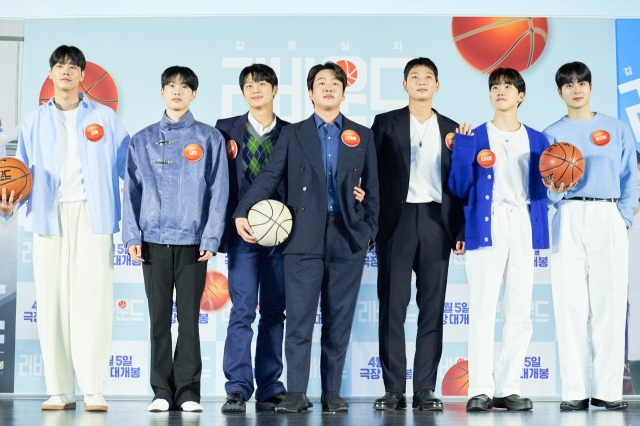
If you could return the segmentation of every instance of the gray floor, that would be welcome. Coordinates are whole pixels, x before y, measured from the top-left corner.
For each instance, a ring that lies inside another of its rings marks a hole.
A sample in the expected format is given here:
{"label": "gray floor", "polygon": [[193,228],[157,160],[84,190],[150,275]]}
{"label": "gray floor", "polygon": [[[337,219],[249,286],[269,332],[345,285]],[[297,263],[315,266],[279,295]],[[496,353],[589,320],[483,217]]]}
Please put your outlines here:
{"label": "gray floor", "polygon": [[86,426],[173,425],[196,426],[241,425],[272,426],[360,425],[364,426],[429,425],[517,426],[534,425],[598,425],[605,426],[640,425],[640,401],[630,401],[628,410],[620,412],[611,412],[601,409],[593,409],[588,412],[559,412],[557,402],[534,402],[534,411],[525,413],[518,413],[495,410],[485,413],[466,414],[464,403],[445,403],[445,411],[440,413],[418,412],[411,410],[388,412],[374,412],[370,403],[359,402],[351,403],[349,413],[334,414],[322,413],[318,406],[306,413],[293,414],[255,413],[253,403],[248,404],[246,414],[225,415],[220,412],[221,402],[203,402],[205,411],[201,413],[170,412],[166,413],[147,413],[147,401],[111,401],[108,413],[85,412],[80,399],[77,409],[60,412],[40,410],[41,400],[0,400],[0,426],[27,426],[31,425],[62,426],[81,425]]}

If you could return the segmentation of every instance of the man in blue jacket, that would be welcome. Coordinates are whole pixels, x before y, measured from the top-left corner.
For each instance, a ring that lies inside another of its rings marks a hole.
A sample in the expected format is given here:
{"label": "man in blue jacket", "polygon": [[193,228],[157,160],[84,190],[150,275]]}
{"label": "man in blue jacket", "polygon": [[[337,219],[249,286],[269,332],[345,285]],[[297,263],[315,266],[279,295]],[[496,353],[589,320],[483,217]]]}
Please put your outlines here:
{"label": "man in blue jacket", "polygon": [[[545,188],[542,181],[538,165],[541,153],[547,148],[548,142],[544,135],[522,124],[517,118],[517,110],[525,98],[526,87],[522,76],[514,69],[498,68],[489,75],[490,100],[495,109],[494,120],[476,128],[474,136],[456,135],[450,170],[449,183],[452,193],[465,200],[465,231],[466,269],[469,288],[470,312],[468,349],[469,371],[469,383],[467,411],[485,411],[491,408],[503,408],[522,411],[532,409],[531,399],[520,397],[520,377],[523,363],[532,334],[530,315],[534,269],[534,249],[549,249],[548,214]],[[498,361],[494,364],[494,336],[496,309],[503,280],[505,287],[502,305],[504,323]]]}
{"label": "man in blue jacket", "polygon": [[[202,367],[198,326],[200,300],[204,289],[208,260],[217,252],[224,227],[224,217],[228,194],[228,174],[223,136],[215,128],[195,120],[189,109],[190,102],[196,98],[198,79],[192,70],[186,67],[175,66],[164,70],[161,79],[161,94],[165,101],[166,109],[160,122],[151,125],[135,134],[129,147],[125,179],[123,221],[123,242],[132,258],[142,263],[144,279],[150,314],[151,366],[150,380],[155,397],[148,411],[166,411],[173,405],[185,411],[202,411],[200,400],[200,379]],[[171,319],[174,286],[175,290],[179,327],[175,351],[172,358]]]}

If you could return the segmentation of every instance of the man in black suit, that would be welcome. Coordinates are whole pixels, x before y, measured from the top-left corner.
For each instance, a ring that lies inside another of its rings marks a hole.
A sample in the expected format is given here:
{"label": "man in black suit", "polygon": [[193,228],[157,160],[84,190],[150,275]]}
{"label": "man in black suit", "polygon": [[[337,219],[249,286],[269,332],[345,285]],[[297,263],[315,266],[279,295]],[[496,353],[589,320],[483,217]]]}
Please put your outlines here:
{"label": "man in black suit", "polygon": [[[307,391],[313,328],[320,296],[323,310],[321,372],[323,411],[348,411],[348,404],[339,395],[343,369],[367,248],[376,237],[379,206],[376,156],[372,131],[344,117],[339,111],[347,81],[345,72],[334,63],[329,62],[311,67],[307,80],[309,96],[314,104],[314,114],[306,120],[284,128],[266,166],[241,200],[233,216],[239,235],[247,242],[255,241],[246,217],[252,205],[269,197],[283,179],[286,185],[287,203],[294,217],[292,232],[284,247],[287,326],[285,340],[285,354],[287,361],[287,397],[275,408],[279,412],[294,412],[308,410]],[[363,202],[355,201],[353,194],[360,180],[366,196]]]}
{"label": "man in black suit", "polygon": [[[450,254],[452,248],[456,254],[464,254],[464,216],[461,201],[452,196],[447,185],[447,178],[451,155],[450,141],[458,128],[458,124],[432,109],[432,97],[439,88],[437,67],[429,58],[417,58],[408,62],[405,68],[403,85],[409,96],[409,106],[400,109],[377,115],[372,126],[378,159],[381,208],[376,248],[378,260],[378,294],[380,302],[379,335],[379,348],[386,394],[374,402],[374,410],[392,410],[406,407],[406,358],[404,324],[411,295],[412,270],[417,274],[417,303],[419,310],[413,378],[414,389],[413,408],[421,410],[443,410],[443,404],[434,394],[438,364],[441,357],[443,333],[443,312]],[[465,123],[461,131],[470,132]]]}

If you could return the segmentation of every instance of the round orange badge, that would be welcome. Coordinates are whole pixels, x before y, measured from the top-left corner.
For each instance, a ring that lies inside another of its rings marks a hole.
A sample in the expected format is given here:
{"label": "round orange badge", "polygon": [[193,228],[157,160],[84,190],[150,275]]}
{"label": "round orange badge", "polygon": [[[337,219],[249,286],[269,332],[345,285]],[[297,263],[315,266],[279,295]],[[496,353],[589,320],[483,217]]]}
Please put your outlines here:
{"label": "round orange badge", "polygon": [[608,145],[611,139],[610,135],[607,131],[603,130],[596,130],[598,131],[593,132],[591,136],[592,142],[598,146],[604,146]]}
{"label": "round orange badge", "polygon": [[491,150],[485,149],[479,152],[477,156],[477,161],[480,166],[484,168],[488,168],[492,167],[495,163],[496,159],[495,155]]}
{"label": "round orange badge", "polygon": [[232,159],[236,158],[238,149],[237,146],[236,142],[233,140],[229,140],[226,145],[226,151],[228,159]]}
{"label": "round orange badge", "polygon": [[344,144],[350,147],[356,147],[360,142],[360,137],[356,131],[352,130],[346,130],[342,132],[341,138]]}
{"label": "round orange badge", "polygon": [[448,149],[451,150],[452,150],[455,143],[455,133],[451,132],[452,133],[448,133],[445,138],[445,143]]}
{"label": "round orange badge", "polygon": [[92,123],[85,128],[85,135],[88,140],[95,143],[100,141],[104,136],[104,130],[102,126],[96,123]]}
{"label": "round orange badge", "polygon": [[185,159],[189,162],[197,162],[202,158],[203,154],[203,149],[200,145],[195,143],[191,143],[184,148],[183,154]]}

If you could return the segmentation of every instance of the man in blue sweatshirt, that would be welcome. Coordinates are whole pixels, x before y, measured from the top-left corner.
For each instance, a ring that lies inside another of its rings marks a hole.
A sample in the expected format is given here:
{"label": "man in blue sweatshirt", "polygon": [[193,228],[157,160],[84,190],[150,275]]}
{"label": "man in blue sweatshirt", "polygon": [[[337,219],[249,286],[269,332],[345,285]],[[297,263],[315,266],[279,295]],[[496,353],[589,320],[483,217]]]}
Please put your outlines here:
{"label": "man in blue sweatshirt", "polygon": [[[224,138],[217,129],[195,120],[189,109],[190,102],[196,98],[198,78],[190,68],[175,66],[164,70],[161,79],[161,93],[167,107],[160,121],[147,127],[134,135],[129,146],[125,176],[122,238],[132,258],[142,264],[150,317],[151,361],[150,382],[155,395],[148,411],[167,411],[172,405],[185,411],[202,411],[200,400],[200,379],[202,367],[198,325],[200,300],[204,289],[207,269],[207,261],[217,252],[223,231],[225,212],[229,189]],[[172,357],[171,320],[172,301],[174,286],[178,313],[179,334]]]}
{"label": "man in blue sweatshirt", "polygon": [[562,397],[561,410],[587,410],[591,396],[591,405],[614,409],[627,409],[627,403],[621,400],[623,376],[628,277],[628,240],[626,231],[632,224],[634,211],[638,202],[636,157],[633,137],[628,127],[618,119],[591,111],[589,103],[592,88],[590,68],[580,62],[571,62],[560,67],[555,77],[559,95],[566,102],[568,114],[547,128],[544,133],[551,143],[568,142],[579,148],[585,158],[585,171],[577,185],[557,187],[549,182],[548,198],[557,209],[552,224],[551,280],[562,385]]}

